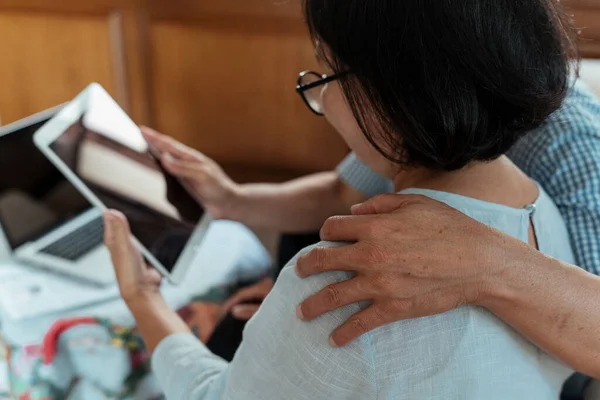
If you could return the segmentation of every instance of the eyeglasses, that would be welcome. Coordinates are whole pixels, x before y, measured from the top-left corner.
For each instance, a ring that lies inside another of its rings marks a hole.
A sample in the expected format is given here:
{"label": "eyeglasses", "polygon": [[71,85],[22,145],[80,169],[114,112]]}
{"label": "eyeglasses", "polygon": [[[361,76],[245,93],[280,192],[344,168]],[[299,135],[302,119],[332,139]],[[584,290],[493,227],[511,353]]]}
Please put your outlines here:
{"label": "eyeglasses", "polygon": [[347,71],[331,75],[324,75],[311,71],[304,71],[299,74],[296,90],[302,98],[311,111],[318,115],[323,115],[322,95],[328,84],[329,83],[342,78],[350,72]]}

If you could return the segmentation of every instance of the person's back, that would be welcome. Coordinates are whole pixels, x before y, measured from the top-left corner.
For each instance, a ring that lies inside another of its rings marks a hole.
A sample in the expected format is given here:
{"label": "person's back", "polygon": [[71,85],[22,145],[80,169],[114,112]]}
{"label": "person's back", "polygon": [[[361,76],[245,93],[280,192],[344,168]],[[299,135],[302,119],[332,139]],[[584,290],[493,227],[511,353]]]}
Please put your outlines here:
{"label": "person's back", "polygon": [[[289,389],[290,383],[304,394],[290,393],[289,398],[315,399],[328,397],[344,399],[422,399],[443,398],[467,400],[472,399],[557,399],[564,382],[572,371],[545,353],[485,309],[472,306],[464,306],[444,314],[390,324],[365,335],[345,349],[332,349],[326,342],[327,335],[343,321],[361,310],[357,304],[333,312],[309,324],[297,321],[271,330],[262,328],[262,335],[244,339],[238,356],[244,358],[246,352],[263,355],[260,359],[255,359],[251,370],[233,370],[241,375],[230,378],[253,382],[252,375],[261,374],[260,381],[274,383],[259,387],[264,398],[270,398]],[[569,262],[574,260],[565,226],[559,213],[547,195],[542,190],[534,206],[518,209],[445,192],[420,189],[408,189],[401,193],[424,195],[446,203],[479,221],[524,241],[528,240],[531,216],[539,249],[550,256]],[[271,320],[286,320],[292,306],[329,284],[349,279],[348,273],[329,273],[303,280],[296,275],[293,260],[282,272],[271,296],[281,301],[267,301],[260,310],[262,316],[268,315]],[[292,348],[280,346],[289,336],[301,341]],[[296,376],[297,380],[281,385],[278,376]],[[258,329],[263,320],[259,317],[249,323],[249,330]],[[323,242],[315,246],[337,246],[341,244]],[[243,385],[249,394],[259,388]],[[277,362],[277,368],[269,374],[271,362]],[[291,363],[280,362],[287,359],[295,361]]]}
{"label": "person's back", "polygon": [[[446,394],[450,398],[473,399],[557,399],[562,386],[572,371],[546,354],[485,309],[472,306],[464,306],[441,315],[396,323],[373,333],[371,340],[379,343],[376,353],[380,359],[388,360],[380,373],[391,378],[387,381],[394,398],[432,398],[441,393]],[[533,208],[517,209],[442,192],[416,189],[402,193],[422,194],[443,202],[492,227],[527,242],[531,216],[539,249],[547,255],[572,263],[574,259],[565,226],[557,209],[545,193],[541,193]],[[406,366],[407,356],[411,357],[413,368],[403,370],[392,363],[392,353],[398,357],[397,364]],[[385,380],[379,382],[379,389],[385,384]]]}
{"label": "person's back", "polygon": [[[382,373],[394,378],[388,382],[392,392],[403,393],[392,398],[432,398],[437,394],[447,394],[449,398],[475,399],[557,399],[564,382],[573,371],[549,356],[488,311],[480,307],[464,306],[441,315],[396,323],[373,333],[379,343],[377,353],[380,358],[391,359],[392,352],[402,359],[403,366],[409,354],[416,367],[400,372],[397,365],[387,365]],[[402,193],[421,194],[448,204],[481,222],[526,242],[532,224],[538,247],[542,253],[572,264],[574,259],[565,225],[557,209],[543,190],[535,204],[522,210],[439,191],[409,189]],[[410,338],[406,339],[406,333],[410,333]]]}

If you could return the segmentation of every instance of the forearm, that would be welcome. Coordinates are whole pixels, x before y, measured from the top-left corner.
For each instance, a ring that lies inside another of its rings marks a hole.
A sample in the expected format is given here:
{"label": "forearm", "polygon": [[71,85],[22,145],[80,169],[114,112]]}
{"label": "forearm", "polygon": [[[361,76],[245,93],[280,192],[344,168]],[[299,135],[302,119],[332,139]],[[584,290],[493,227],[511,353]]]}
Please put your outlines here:
{"label": "forearm", "polygon": [[283,232],[292,233],[301,233],[319,230],[329,216],[348,214],[352,205],[361,201],[365,198],[341,182],[336,172],[330,171],[311,175],[281,184],[248,184],[239,186],[236,203],[227,217],[253,227],[273,229]]}
{"label": "forearm", "polygon": [[142,297],[127,302],[128,307],[132,313],[136,322],[137,328],[142,336],[147,348],[150,353],[154,352],[160,342],[169,336],[180,333],[191,333],[188,327],[183,321],[168,305],[164,300],[159,293]]}
{"label": "forearm", "polygon": [[156,294],[129,302],[128,305],[135,318],[139,330],[149,351],[152,355],[152,368],[163,391],[167,398],[180,399],[192,398],[196,399],[213,398],[222,398],[222,386],[218,382],[223,376],[228,366],[227,362],[211,353],[197,338],[193,336],[187,326],[179,317],[166,303],[160,295]]}
{"label": "forearm", "polygon": [[529,339],[535,344],[577,370],[600,379],[600,306],[600,279],[578,268],[547,257],[527,246],[523,246],[519,263],[508,266],[494,281],[488,295],[481,299],[481,304]]}

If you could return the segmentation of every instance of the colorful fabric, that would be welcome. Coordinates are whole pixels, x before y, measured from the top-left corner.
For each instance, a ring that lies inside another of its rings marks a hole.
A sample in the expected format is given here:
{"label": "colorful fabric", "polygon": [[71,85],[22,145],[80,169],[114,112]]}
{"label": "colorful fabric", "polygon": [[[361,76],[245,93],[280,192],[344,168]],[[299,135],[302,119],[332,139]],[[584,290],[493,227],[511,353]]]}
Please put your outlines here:
{"label": "colorful fabric", "polygon": [[80,318],[67,321],[60,321],[54,324],[44,338],[44,343],[42,344],[43,352],[43,361],[46,366],[53,362],[58,350],[58,341],[61,334],[73,327],[85,324],[97,324],[99,320],[92,318]]}
{"label": "colorful fabric", "polygon": [[[163,397],[150,371],[149,358],[143,342],[136,329],[115,325],[105,319],[87,317],[58,321],[51,326],[42,343],[28,346],[12,346],[0,338],[0,400],[62,400],[68,398],[87,400],[94,394],[94,399],[117,399],[146,400]],[[234,284],[215,288],[203,296],[197,297],[188,305],[179,310],[180,316],[186,321],[197,337],[207,339],[215,326],[219,305],[245,284]],[[102,385],[93,381],[96,376]]]}
{"label": "colorful fabric", "polygon": [[[0,399],[56,400],[69,398],[84,399],[90,398],[93,392],[94,398],[111,399],[132,399],[141,383],[152,387],[151,382],[147,382],[150,374],[149,358],[141,339],[135,330],[111,324],[108,320],[92,318],[82,318],[55,322],[49,331],[42,344],[16,347],[3,343],[0,361],[0,365],[6,365],[8,373],[8,384],[4,391],[0,393]],[[146,399],[159,395],[159,389],[149,387],[150,394]]]}

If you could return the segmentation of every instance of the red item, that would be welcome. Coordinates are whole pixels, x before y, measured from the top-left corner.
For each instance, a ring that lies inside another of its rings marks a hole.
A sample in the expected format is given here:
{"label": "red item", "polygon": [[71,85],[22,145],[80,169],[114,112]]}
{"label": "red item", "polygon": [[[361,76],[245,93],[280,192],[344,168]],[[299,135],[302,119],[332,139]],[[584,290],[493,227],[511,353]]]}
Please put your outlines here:
{"label": "red item", "polygon": [[58,341],[62,333],[76,326],[85,325],[95,325],[99,323],[96,318],[78,318],[69,320],[59,321],[53,324],[45,336],[43,342],[43,360],[45,365],[48,365],[52,363],[58,350]]}

